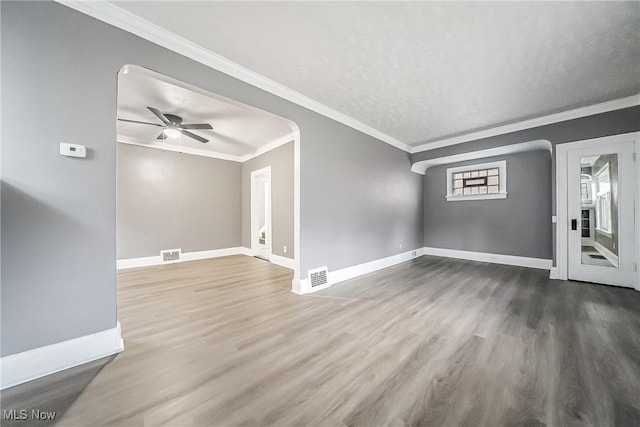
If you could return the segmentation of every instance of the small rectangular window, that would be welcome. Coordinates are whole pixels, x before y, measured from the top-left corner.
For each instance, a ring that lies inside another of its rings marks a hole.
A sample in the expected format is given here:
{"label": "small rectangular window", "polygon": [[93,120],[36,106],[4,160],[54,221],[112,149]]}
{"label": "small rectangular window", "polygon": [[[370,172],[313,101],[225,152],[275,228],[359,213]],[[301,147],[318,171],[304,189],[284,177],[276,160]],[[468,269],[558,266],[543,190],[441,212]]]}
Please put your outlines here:
{"label": "small rectangular window", "polygon": [[447,200],[452,201],[506,198],[506,161],[494,162],[447,169]]}

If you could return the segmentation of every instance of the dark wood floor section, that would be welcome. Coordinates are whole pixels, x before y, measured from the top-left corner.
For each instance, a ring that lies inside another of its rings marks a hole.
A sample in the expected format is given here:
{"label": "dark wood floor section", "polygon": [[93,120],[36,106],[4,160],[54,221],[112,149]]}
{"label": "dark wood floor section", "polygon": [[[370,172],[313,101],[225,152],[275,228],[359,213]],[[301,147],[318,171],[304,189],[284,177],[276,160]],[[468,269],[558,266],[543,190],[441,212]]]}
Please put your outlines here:
{"label": "dark wood floor section", "polygon": [[290,292],[291,271],[252,258],[238,256],[124,271],[119,274],[119,317],[124,331],[125,353],[6,390],[2,396],[2,408],[57,410],[59,425],[80,426],[118,425],[123,426],[162,425],[201,426],[266,425],[291,426],[375,426],[382,425],[481,426],[640,426],[640,293],[630,290],[571,282],[549,281],[545,271],[431,257],[424,257],[344,283],[311,296],[298,296]]}

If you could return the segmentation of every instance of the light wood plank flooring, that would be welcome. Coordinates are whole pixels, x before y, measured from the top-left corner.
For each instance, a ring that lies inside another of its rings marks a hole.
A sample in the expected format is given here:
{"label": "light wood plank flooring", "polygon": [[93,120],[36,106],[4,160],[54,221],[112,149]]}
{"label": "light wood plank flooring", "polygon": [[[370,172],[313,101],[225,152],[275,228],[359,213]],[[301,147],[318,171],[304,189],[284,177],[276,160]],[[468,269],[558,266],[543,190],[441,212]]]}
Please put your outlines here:
{"label": "light wood plank flooring", "polygon": [[[376,426],[380,425],[481,426],[640,426],[640,293],[632,290],[571,282],[549,281],[545,271],[432,257],[427,256],[341,284],[307,297],[290,293],[291,271],[252,258],[237,256],[119,272],[119,314],[125,340],[125,353],[6,390],[2,395],[2,409],[39,409],[58,412],[58,426],[153,426],[158,425],[195,426],[274,425],[281,426]],[[20,426],[45,424],[31,421],[12,423]]]}

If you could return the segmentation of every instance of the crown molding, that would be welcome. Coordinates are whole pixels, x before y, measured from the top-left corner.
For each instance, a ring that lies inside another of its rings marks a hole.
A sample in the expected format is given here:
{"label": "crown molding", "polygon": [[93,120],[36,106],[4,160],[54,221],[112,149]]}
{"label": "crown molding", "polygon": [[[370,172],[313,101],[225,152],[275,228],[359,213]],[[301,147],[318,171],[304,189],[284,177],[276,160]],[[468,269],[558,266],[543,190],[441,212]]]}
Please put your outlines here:
{"label": "crown molding", "polygon": [[270,151],[287,143],[294,141],[294,134],[290,134],[283,137],[277,139],[267,144],[260,147],[255,151],[241,158],[241,162],[245,162],[249,160],[259,156]]}
{"label": "crown molding", "polygon": [[411,146],[364,123],[255,72],[248,69],[230,60],[123,9],[113,4],[103,0],[89,1],[55,0],[59,3],[123,30],[203,64],[258,88],[320,114],[366,134],[407,152],[412,153]]}
{"label": "crown molding", "polygon": [[144,142],[134,138],[118,135],[117,139],[118,143],[122,143],[132,145],[148,148],[194,155],[242,163],[243,161],[243,157],[210,151],[210,150],[194,148],[186,146],[181,146],[159,142]]}
{"label": "crown molding", "polygon": [[156,141],[148,142],[138,139],[126,136],[118,135],[117,140],[120,143],[167,151],[182,153],[242,163],[259,156],[287,143],[294,141],[294,134],[289,134],[260,147],[255,151],[244,156],[239,156],[222,153],[209,150],[171,144]]}
{"label": "crown molding", "polygon": [[510,124],[491,128],[454,137],[442,139],[412,147],[411,153],[416,153],[472,141],[519,131],[570,120],[640,105],[640,93],[632,96],[574,109],[539,117]]}
{"label": "crown molding", "polygon": [[411,165],[411,171],[423,175],[425,174],[428,168],[435,166],[471,160],[474,160],[523,152],[539,150],[546,150],[552,153],[552,144],[547,140],[536,140],[527,142],[515,144],[511,144],[493,148],[469,152],[453,155],[419,161]]}
{"label": "crown molding", "polygon": [[85,1],[71,0],[55,0],[59,3],[182,55],[272,94],[320,114],[366,134],[409,153],[416,153],[490,137],[621,109],[640,105],[640,94],[531,119],[452,137],[439,139],[415,146],[406,143],[364,123],[240,65],[121,8],[104,0]]}

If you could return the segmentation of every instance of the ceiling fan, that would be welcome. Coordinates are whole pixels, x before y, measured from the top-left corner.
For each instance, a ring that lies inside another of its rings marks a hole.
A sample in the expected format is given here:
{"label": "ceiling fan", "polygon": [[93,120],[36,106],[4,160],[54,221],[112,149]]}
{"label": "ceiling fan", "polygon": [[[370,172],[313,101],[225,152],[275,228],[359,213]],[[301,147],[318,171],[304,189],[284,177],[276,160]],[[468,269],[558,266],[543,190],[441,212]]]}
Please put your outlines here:
{"label": "ceiling fan", "polygon": [[170,137],[176,137],[181,134],[206,144],[209,140],[190,132],[189,129],[214,129],[211,125],[206,123],[200,124],[182,124],[183,119],[179,116],[172,114],[165,114],[161,112],[156,108],[147,106],[148,111],[149,110],[161,120],[163,124],[154,123],[118,118],[119,121],[163,127],[163,129],[157,139],[164,140]]}

